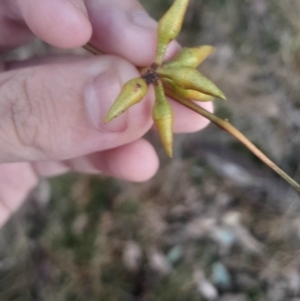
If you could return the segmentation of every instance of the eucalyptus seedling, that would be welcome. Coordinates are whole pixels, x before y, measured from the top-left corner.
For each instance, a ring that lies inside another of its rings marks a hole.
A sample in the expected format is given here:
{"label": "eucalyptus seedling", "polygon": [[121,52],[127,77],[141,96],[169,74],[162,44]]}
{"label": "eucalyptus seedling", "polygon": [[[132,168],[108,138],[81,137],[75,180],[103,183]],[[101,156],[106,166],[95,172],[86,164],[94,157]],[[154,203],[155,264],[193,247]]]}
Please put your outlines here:
{"label": "eucalyptus seedling", "polygon": [[[300,196],[300,185],[290,177],[274,163],[240,132],[226,120],[223,120],[200,106],[193,101],[212,101],[215,97],[221,99],[225,100],[226,98],[224,94],[216,85],[203,75],[196,68],[214,51],[214,47],[207,45],[189,48],[183,48],[176,57],[169,61],[164,63],[163,60],[168,44],[177,37],[181,29],[189,0],[175,0],[169,9],[158,22],[157,48],[155,62],[150,66],[140,70],[141,76],[128,81],[123,87],[119,95],[108,112],[105,119],[106,124],[133,105],[141,101],[147,93],[149,85],[154,85],[155,93],[155,101],[152,114],[153,120],[158,130],[161,141],[168,155],[172,158],[173,132],[173,112],[171,107],[166,98],[168,96],[185,106],[206,118],[219,127],[229,133],[248,148],[248,149],[289,183],[297,192]],[[100,54],[101,52],[91,44],[87,44],[84,48],[94,54]]]}

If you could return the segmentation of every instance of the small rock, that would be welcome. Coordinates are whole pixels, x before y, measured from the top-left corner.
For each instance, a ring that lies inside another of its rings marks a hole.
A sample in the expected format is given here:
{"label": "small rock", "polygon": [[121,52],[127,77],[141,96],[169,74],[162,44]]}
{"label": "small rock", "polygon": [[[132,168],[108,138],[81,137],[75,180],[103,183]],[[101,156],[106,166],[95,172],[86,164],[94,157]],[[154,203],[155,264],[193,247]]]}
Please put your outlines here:
{"label": "small rock", "polygon": [[168,252],[167,257],[170,262],[174,265],[174,264],[178,263],[178,261],[182,258],[183,252],[183,250],[181,246],[176,246],[174,247]]}
{"label": "small rock", "polygon": [[164,254],[155,249],[154,249],[150,251],[149,258],[149,263],[151,268],[162,276],[166,276],[170,274],[172,270],[172,268],[168,260],[164,255]]}
{"label": "small rock", "polygon": [[214,285],[209,281],[206,279],[203,272],[198,270],[198,271],[195,272],[194,276],[194,280],[198,290],[202,297],[206,300],[216,300],[218,297],[218,292]]}
{"label": "small rock", "polygon": [[186,229],[186,236],[190,238],[191,239],[198,239],[202,238],[208,233],[212,231],[215,227],[216,223],[216,219],[212,218],[199,218],[193,220],[189,223],[187,224]]}
{"label": "small rock", "polygon": [[299,295],[300,291],[300,276],[298,271],[296,270],[298,269],[291,269],[286,273],[286,277],[288,284],[288,289],[290,293],[294,296]]}
{"label": "small rock", "polygon": [[131,271],[134,272],[138,271],[139,270],[142,258],[142,251],[140,247],[137,243],[133,241],[128,241],[130,242],[127,242],[123,251],[123,262],[126,268]]}
{"label": "small rock", "polygon": [[225,224],[232,226],[235,226],[240,224],[241,222],[241,213],[237,211],[229,211],[223,216],[222,220],[223,220]]}
{"label": "small rock", "polygon": [[212,231],[210,236],[218,243],[223,247],[227,249],[227,250],[231,248],[236,241],[236,237],[234,233],[229,229],[223,228],[217,228],[217,227]]}
{"label": "small rock", "polygon": [[232,285],[232,281],[231,276],[228,271],[226,267],[220,262],[216,262],[218,263],[214,263],[212,267],[212,276],[211,278],[214,284],[221,289],[229,289]]}

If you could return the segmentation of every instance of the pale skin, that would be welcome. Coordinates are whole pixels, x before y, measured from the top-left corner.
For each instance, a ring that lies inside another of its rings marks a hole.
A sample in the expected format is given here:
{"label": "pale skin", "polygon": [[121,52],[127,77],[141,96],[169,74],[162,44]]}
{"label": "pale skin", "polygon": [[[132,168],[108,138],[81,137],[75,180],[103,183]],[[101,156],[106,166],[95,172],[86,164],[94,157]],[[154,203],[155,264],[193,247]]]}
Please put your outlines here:
{"label": "pale skin", "polygon": [[[24,62],[0,62],[0,225],[1,227],[26,199],[27,195],[37,184],[39,177],[50,177],[73,171],[85,173],[103,174],[129,181],[143,182],[149,179],[156,173],[159,164],[155,150],[142,136],[152,127],[151,108],[154,100],[152,89],[144,100],[108,124],[103,124],[104,117],[125,82],[132,78],[139,76],[137,66],[148,66],[155,60],[156,40],[156,23],[136,0],[0,0],[0,53],[4,53],[29,42],[34,35],[55,47],[70,49],[80,47],[90,40],[107,55],[98,56],[51,58],[37,59]],[[202,129],[209,123],[204,118],[171,100],[175,116],[174,132],[194,132]],[[166,59],[179,51],[179,45],[174,41],[168,49]],[[205,108],[212,111],[212,103],[202,103]]]}

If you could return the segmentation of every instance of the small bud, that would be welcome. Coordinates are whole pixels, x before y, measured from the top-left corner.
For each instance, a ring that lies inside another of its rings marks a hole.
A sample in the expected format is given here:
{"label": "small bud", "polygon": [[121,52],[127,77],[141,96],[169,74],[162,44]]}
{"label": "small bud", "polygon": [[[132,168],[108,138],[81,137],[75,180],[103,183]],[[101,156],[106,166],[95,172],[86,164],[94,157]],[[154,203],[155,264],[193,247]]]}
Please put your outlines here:
{"label": "small bud", "polygon": [[183,21],[189,1],[190,0],[175,0],[171,7],[169,9],[158,22],[158,44],[157,49],[156,64],[160,65],[162,63],[163,59],[167,46],[172,40],[176,38],[180,31],[182,26]]}
{"label": "small bud", "polygon": [[209,95],[193,90],[182,89],[173,82],[171,80],[163,78],[163,83],[166,83],[170,89],[171,89],[177,94],[186,98],[198,101],[205,102],[211,101],[215,98],[213,96]]}
{"label": "small bud", "polygon": [[172,158],[173,135],[173,111],[169,103],[167,102],[161,81],[159,81],[155,88],[155,94],[156,98],[152,113],[154,122],[158,130],[161,141],[168,155]]}
{"label": "small bud", "polygon": [[125,111],[130,107],[135,104],[141,101],[146,94],[148,90],[148,87],[146,81],[142,78],[135,78],[125,83],[119,95],[111,107],[105,118],[104,124],[105,123],[107,123],[118,116]]}
{"label": "small bud", "polygon": [[160,76],[170,79],[177,85],[182,88],[185,89],[195,90],[205,94],[211,95],[222,99],[226,100],[226,98],[222,91],[212,82],[200,73],[194,68],[186,67],[166,68],[162,67],[157,71]]}
{"label": "small bud", "polygon": [[199,66],[208,56],[214,52],[215,48],[213,46],[203,45],[205,46],[201,46],[190,48],[183,48],[179,54],[172,60],[164,64],[164,67],[168,68],[171,67],[190,67],[195,68]]}

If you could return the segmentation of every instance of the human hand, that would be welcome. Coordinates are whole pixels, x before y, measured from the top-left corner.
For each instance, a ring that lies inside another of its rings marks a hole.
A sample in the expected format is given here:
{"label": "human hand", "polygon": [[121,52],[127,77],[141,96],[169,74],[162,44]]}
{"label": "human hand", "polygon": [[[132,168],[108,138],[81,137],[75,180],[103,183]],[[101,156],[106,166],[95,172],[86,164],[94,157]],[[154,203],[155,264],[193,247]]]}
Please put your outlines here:
{"label": "human hand", "polygon": [[[0,51],[6,51],[26,43],[35,35],[49,44],[61,48],[74,48],[82,46],[91,39],[92,43],[107,54],[96,57],[78,57],[48,58],[19,62],[0,62],[0,227],[8,219],[12,212],[20,206],[31,189],[36,185],[38,176],[53,176],[73,170],[88,173],[102,173],[130,181],[145,181],[154,175],[158,167],[158,159],[152,146],[145,140],[141,138],[152,126],[151,109],[153,102],[153,91],[150,91],[144,100],[108,124],[103,124],[104,117],[125,82],[139,75],[136,66],[148,66],[155,60],[156,40],[156,22],[151,19],[136,0],[2,0],[0,4]],[[208,123],[204,118],[175,102],[171,102],[175,114],[174,132],[191,132],[204,128]],[[180,48],[175,42],[170,45],[167,53],[169,57]],[[212,110],[212,103],[203,103],[206,109]]]}

